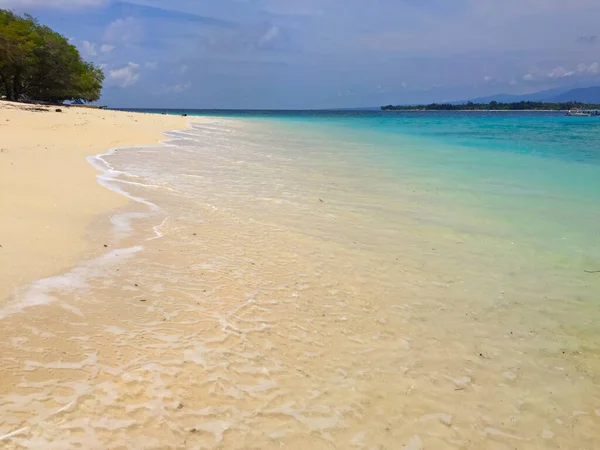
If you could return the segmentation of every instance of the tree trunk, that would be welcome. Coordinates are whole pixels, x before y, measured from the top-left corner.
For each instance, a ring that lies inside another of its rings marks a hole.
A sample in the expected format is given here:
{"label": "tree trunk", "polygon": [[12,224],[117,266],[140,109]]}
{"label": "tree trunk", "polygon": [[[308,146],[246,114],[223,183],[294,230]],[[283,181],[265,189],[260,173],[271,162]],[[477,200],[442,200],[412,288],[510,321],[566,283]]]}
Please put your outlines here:
{"label": "tree trunk", "polygon": [[13,93],[14,101],[19,101],[21,96],[22,89],[21,82],[21,73],[17,70],[13,79],[13,90],[12,88]]}
{"label": "tree trunk", "polygon": [[8,78],[1,74],[0,75],[0,81],[2,82],[7,100],[12,101],[14,100],[11,85]]}

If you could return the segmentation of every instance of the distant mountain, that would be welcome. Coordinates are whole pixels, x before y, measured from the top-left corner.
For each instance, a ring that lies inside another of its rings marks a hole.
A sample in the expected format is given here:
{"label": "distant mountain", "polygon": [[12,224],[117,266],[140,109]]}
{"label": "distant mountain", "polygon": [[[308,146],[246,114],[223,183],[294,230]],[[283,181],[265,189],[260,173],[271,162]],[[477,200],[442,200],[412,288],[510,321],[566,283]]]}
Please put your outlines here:
{"label": "distant mountain", "polygon": [[[454,105],[463,105],[470,101],[476,104],[487,104],[493,101],[500,103],[517,103],[523,101],[554,103],[565,103],[571,101],[580,102],[590,104],[600,104],[600,86],[591,86],[593,87],[573,88],[562,88],[545,90],[527,94],[498,94],[489,96],[473,98],[469,100],[465,100],[448,102],[435,102]],[[401,106],[419,106],[415,104],[404,104]]]}
{"label": "distant mountain", "polygon": [[[526,94],[521,94],[517,95],[513,94],[499,94],[490,96],[474,98],[470,100],[474,103],[488,103],[492,101],[503,103],[514,103],[522,101],[554,101],[549,99],[569,92],[571,92],[564,88],[562,89],[552,89]],[[459,102],[463,104],[467,102]]]}
{"label": "distant mountain", "polygon": [[600,104],[600,86],[592,86],[594,87],[580,88],[572,89],[566,92],[550,97],[544,99],[544,101],[551,102],[561,102],[576,101],[585,103],[596,104]]}

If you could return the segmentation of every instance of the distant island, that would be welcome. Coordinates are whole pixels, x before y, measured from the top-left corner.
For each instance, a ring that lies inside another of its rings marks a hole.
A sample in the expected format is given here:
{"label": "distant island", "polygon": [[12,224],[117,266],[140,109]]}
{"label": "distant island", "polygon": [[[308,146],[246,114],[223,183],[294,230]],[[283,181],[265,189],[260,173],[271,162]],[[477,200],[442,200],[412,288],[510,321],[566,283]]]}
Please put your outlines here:
{"label": "distant island", "polygon": [[563,111],[573,109],[600,110],[600,104],[590,104],[572,101],[559,103],[553,102],[522,101],[510,103],[503,103],[495,101],[491,101],[488,103],[477,103],[469,102],[461,104],[442,103],[442,104],[435,103],[427,105],[392,105],[382,106],[380,110],[387,111],[394,111],[398,110],[409,111]]}

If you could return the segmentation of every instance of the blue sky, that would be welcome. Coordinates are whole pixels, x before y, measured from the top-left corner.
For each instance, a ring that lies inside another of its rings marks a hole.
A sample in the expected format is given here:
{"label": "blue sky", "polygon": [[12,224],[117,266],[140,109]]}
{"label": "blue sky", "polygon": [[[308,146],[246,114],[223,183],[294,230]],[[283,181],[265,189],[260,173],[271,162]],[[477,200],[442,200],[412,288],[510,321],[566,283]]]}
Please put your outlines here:
{"label": "blue sky", "polygon": [[33,14],[72,40],[86,58],[103,66],[107,77],[101,103],[111,106],[198,108],[311,108],[370,106],[385,104],[459,100],[496,93],[526,93],[549,88],[600,84],[600,0],[187,0],[0,0],[0,7]]}

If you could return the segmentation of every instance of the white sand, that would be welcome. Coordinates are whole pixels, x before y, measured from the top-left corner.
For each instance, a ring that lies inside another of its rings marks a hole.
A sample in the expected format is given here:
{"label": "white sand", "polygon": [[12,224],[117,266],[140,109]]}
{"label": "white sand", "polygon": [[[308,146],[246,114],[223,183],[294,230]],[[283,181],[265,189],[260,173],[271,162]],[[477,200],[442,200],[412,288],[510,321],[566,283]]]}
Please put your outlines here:
{"label": "white sand", "polygon": [[16,287],[36,279],[59,273],[75,265],[79,256],[86,251],[85,229],[92,219],[126,205],[128,199],[99,185],[96,180],[96,171],[86,160],[86,156],[100,153],[114,147],[155,143],[160,140],[162,131],[185,128],[187,121],[182,117],[100,110],[85,108],[62,108],[62,113],[55,112],[55,108],[48,108],[0,101],[0,246],[0,302],[4,301]]}

